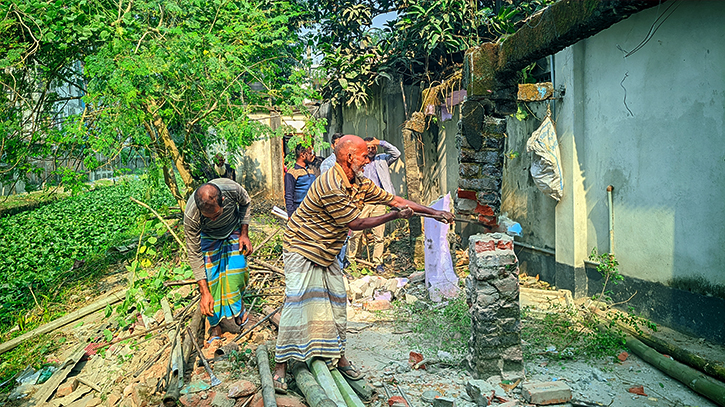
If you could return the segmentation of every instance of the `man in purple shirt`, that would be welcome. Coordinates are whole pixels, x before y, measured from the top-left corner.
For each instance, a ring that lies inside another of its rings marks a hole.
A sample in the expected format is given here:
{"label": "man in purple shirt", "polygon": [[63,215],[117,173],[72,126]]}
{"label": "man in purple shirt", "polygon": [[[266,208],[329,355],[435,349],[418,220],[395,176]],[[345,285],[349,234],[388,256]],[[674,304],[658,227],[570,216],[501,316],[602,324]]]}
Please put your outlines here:
{"label": "man in purple shirt", "polygon": [[[369,179],[377,186],[389,193],[395,195],[395,190],[390,178],[390,171],[389,166],[393,164],[401,155],[400,151],[393,145],[385,141],[371,137],[365,138],[370,164],[364,167],[364,176]],[[372,262],[376,265],[377,272],[384,272],[383,263],[384,240],[385,224],[372,228],[374,242]],[[354,231],[349,239],[347,249],[347,261],[353,263],[359,251],[363,231]],[[373,217],[385,214],[387,209],[385,205],[365,205],[362,211],[361,217]],[[382,147],[385,152],[377,155],[378,146]]]}

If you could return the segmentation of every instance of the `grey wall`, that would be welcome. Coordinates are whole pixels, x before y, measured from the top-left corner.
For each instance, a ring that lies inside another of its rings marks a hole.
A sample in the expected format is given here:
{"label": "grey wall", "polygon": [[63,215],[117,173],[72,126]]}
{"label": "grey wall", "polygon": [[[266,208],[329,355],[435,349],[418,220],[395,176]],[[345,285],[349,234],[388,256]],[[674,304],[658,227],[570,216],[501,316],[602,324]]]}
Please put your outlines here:
{"label": "grey wall", "polygon": [[[359,107],[349,106],[342,109],[342,118],[338,117],[337,109],[330,109],[329,134],[334,133],[334,128],[342,123],[343,133],[359,135],[361,137],[376,137],[390,142],[403,152],[402,129],[407,116],[405,106],[407,104],[408,113],[421,109],[420,87],[405,86],[405,104],[399,84],[385,81],[381,87],[373,89],[372,94],[366,106]],[[453,109],[453,118],[444,122],[440,121],[432,125],[422,134],[417,161],[421,169],[422,204],[428,204],[448,192],[454,195],[457,188],[458,170],[458,152],[455,142],[459,117],[459,105]],[[407,196],[405,177],[406,158],[404,154],[391,168],[391,179],[398,195]]]}
{"label": "grey wall", "polygon": [[723,137],[725,114],[725,24],[725,1],[690,1],[681,4],[639,51],[626,58],[620,48],[629,51],[640,45],[667,3],[639,13],[586,40],[566,49],[555,56],[555,87],[566,87],[565,97],[557,106],[555,118],[561,147],[565,186],[564,197],[556,208],[556,261],[580,269],[588,253],[594,246],[601,252],[609,252],[607,186],[613,185],[614,250],[624,275],[647,281],[668,284],[675,280],[700,279],[711,285],[725,285],[725,209],[725,183],[720,179],[725,171],[725,144]]}
{"label": "grey wall", "polygon": [[[556,222],[555,213],[556,201],[540,192],[534,183],[530,170],[533,153],[526,152],[526,141],[539,126],[546,116],[547,106],[551,101],[544,102],[520,102],[519,106],[527,112],[527,118],[520,120],[512,116],[507,119],[507,135],[504,146],[505,154],[502,178],[502,198],[501,213],[521,224],[523,232],[521,237],[516,237],[516,242],[522,242],[535,247],[553,250],[556,245]],[[534,276],[539,275],[543,279],[553,283],[555,276],[553,255],[519,246],[514,249],[519,259],[520,272]]]}

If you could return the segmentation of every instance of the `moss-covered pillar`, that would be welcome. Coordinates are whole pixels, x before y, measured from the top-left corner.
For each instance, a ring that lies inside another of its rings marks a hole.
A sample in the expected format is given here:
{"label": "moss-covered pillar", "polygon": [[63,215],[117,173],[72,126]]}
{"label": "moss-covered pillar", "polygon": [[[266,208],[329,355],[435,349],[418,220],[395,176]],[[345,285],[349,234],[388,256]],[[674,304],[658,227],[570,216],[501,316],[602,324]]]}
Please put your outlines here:
{"label": "moss-covered pillar", "polygon": [[[466,100],[462,107],[458,138],[459,154],[459,186],[456,202],[456,214],[476,216],[477,220],[487,225],[495,226],[500,212],[503,161],[504,157],[505,117],[516,111],[516,84],[501,83],[495,78],[498,54],[498,44],[487,43],[467,51],[464,62],[464,81],[467,92]],[[470,231],[463,236],[483,230],[475,227],[469,227]]]}

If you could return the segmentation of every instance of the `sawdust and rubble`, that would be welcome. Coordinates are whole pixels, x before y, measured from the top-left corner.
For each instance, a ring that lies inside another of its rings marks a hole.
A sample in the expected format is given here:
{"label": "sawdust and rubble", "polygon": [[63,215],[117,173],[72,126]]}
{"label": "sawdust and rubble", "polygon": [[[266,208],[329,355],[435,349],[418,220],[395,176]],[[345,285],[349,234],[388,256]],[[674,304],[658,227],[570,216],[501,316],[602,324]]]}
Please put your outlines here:
{"label": "sawdust and rubble", "polygon": [[[473,407],[482,401],[472,397],[470,388],[473,379],[461,363],[443,360],[428,349],[413,345],[407,339],[408,331],[401,330],[395,311],[368,305],[375,301],[426,301],[426,291],[421,273],[416,274],[409,256],[396,255],[395,248],[408,243],[396,233],[388,251],[386,276],[349,276],[348,290],[352,301],[348,308],[347,356],[359,367],[376,390],[376,394],[368,404],[373,407],[387,404],[388,394],[403,391],[413,406],[427,406],[436,399],[453,401],[458,407]],[[97,405],[138,407],[160,405],[165,391],[171,340],[163,326],[163,313],[150,318],[141,318],[127,331],[117,332],[110,348],[103,341],[103,332],[113,326],[102,312],[96,312],[56,333],[67,339],[62,348],[48,358],[48,362],[65,362],[81,345],[84,355],[54,392],[47,405],[52,406],[93,407]],[[193,365],[187,368],[179,403],[190,406],[242,406],[261,407],[260,379],[253,356],[257,345],[267,344],[272,351],[276,334],[275,317],[248,330],[283,302],[284,278],[274,273],[253,271],[249,290],[270,295],[254,307],[236,350],[228,346],[241,332],[235,324],[224,324],[222,339],[203,344],[203,354],[210,362],[214,373],[223,383],[211,388],[208,374],[195,356]],[[561,381],[571,388],[575,402],[567,405],[658,406],[694,406],[709,407],[715,405],[633,355],[629,355],[622,362],[616,358],[585,362],[573,360],[551,361],[543,357],[526,361],[526,377],[522,380],[547,382]],[[556,302],[581,307],[589,305],[573,301],[567,291],[553,290],[537,278],[521,275],[521,305],[543,309]],[[522,400],[521,381],[509,382],[497,376],[486,381],[495,392],[490,405],[514,405]],[[661,327],[659,334],[704,355],[722,360],[724,349]],[[99,283],[102,295],[121,289],[124,283],[123,273],[114,273]],[[292,382],[289,395],[276,399],[280,406],[303,406],[306,400]],[[463,278],[467,272],[467,253],[459,250],[453,253],[456,273]],[[182,286],[173,292],[191,301],[196,293],[192,286]],[[28,397],[7,401],[8,406],[27,405],[33,389],[29,389]],[[410,352],[418,353],[429,362],[418,367]],[[275,266],[283,268],[279,256],[265,259]],[[257,231],[272,233],[276,226],[257,226]],[[643,390],[638,395],[629,390],[640,386]]]}

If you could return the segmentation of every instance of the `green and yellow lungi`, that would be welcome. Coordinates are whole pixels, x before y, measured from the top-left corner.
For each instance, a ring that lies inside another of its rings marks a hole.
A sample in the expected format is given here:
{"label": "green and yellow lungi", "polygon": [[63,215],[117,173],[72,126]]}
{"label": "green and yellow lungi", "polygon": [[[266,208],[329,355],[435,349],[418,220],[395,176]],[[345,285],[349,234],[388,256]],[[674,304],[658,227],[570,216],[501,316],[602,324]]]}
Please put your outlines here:
{"label": "green and yellow lungi", "polygon": [[214,315],[208,319],[211,326],[217,326],[222,318],[233,318],[241,315],[244,310],[242,297],[249,279],[249,272],[245,255],[240,250],[239,238],[241,233],[237,230],[225,239],[220,240],[208,238],[202,231],[201,236],[201,250],[203,255],[208,286],[214,301]]}

